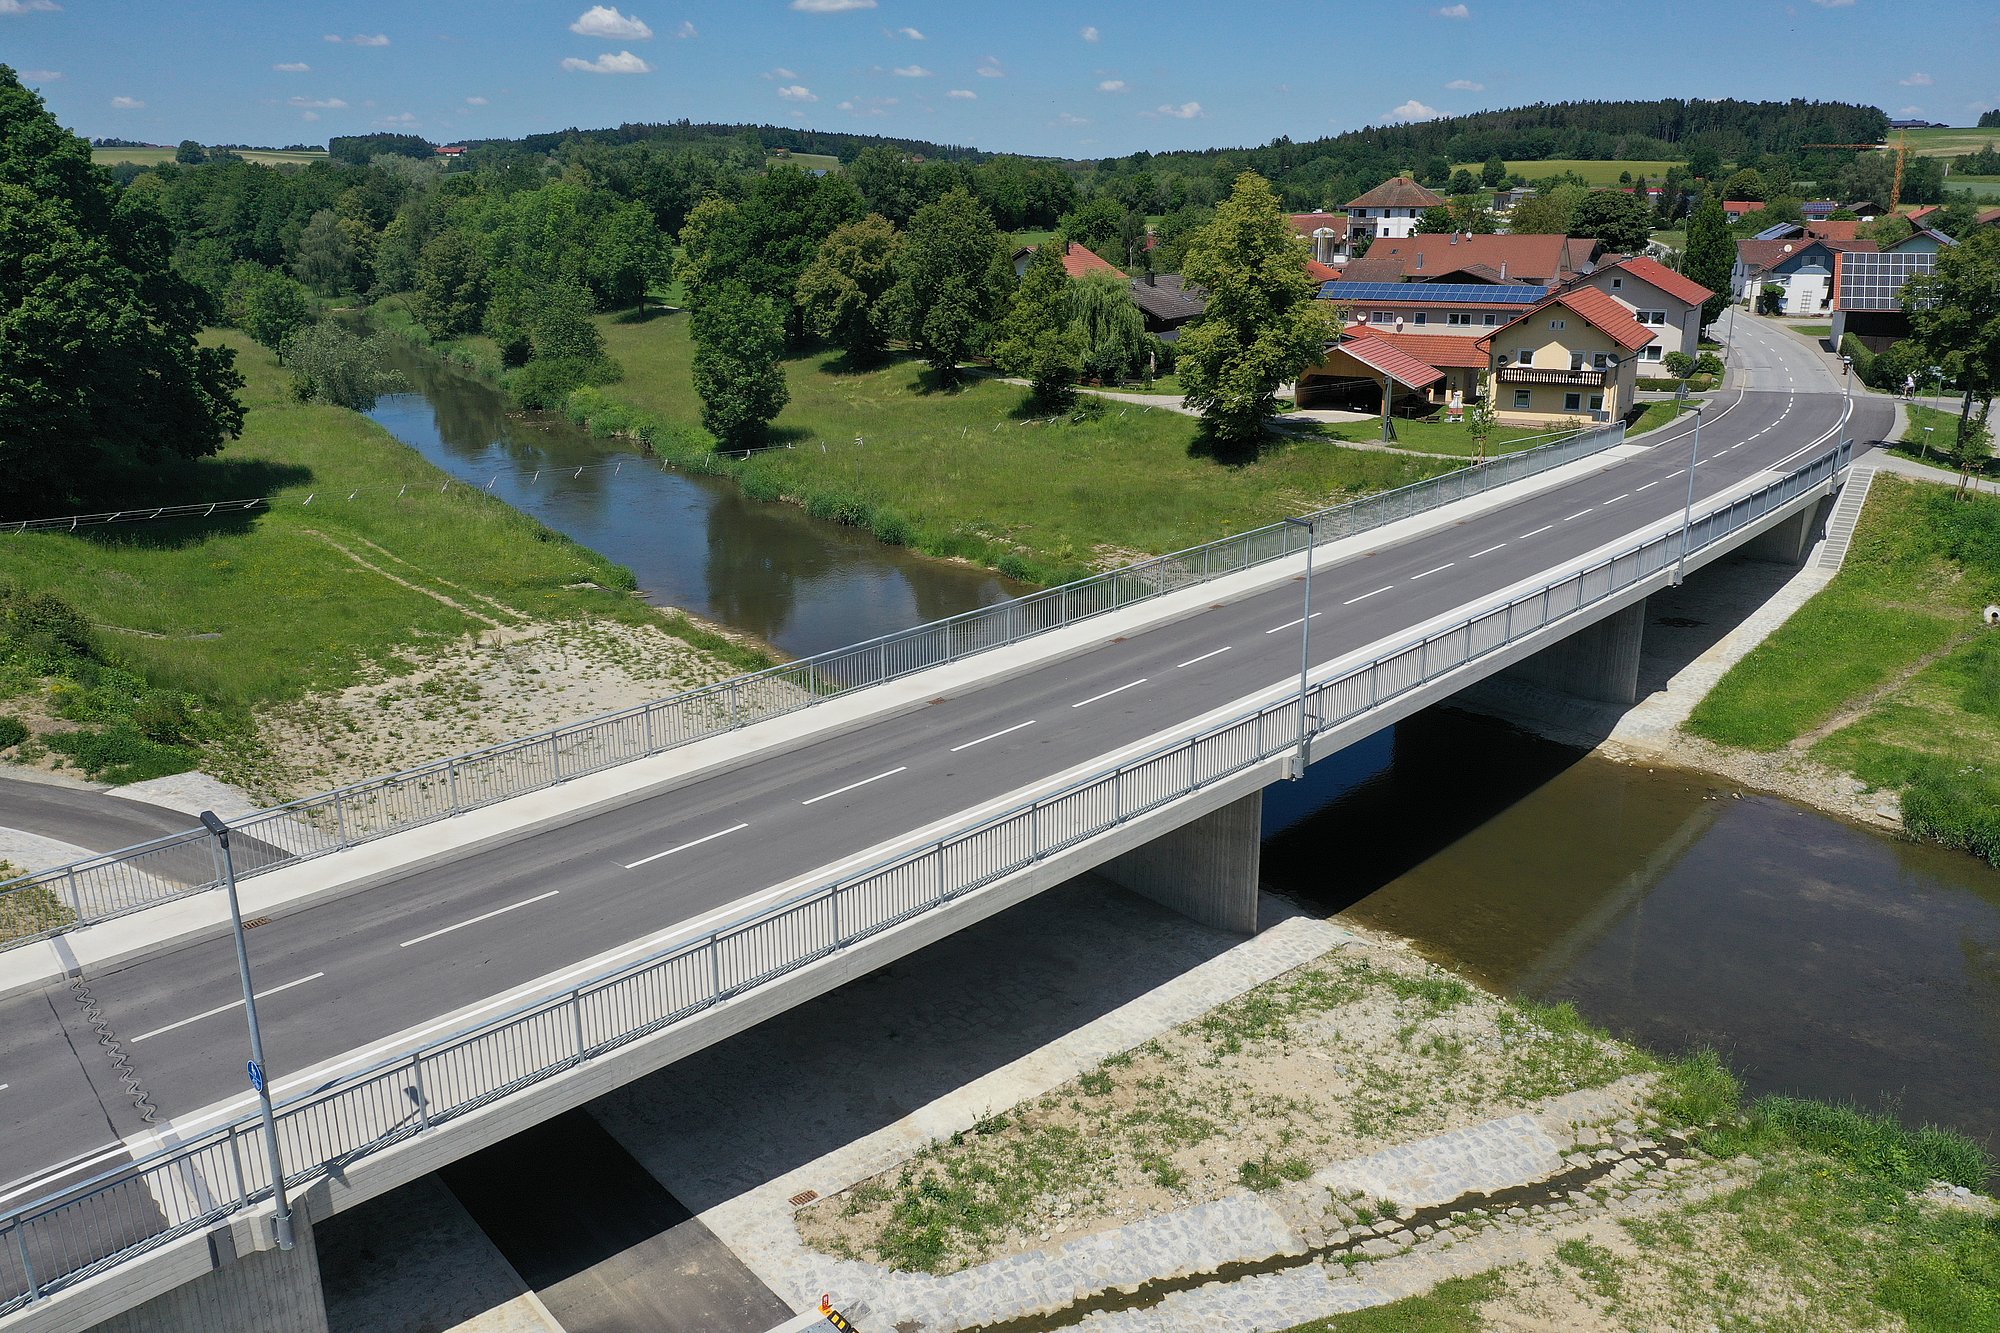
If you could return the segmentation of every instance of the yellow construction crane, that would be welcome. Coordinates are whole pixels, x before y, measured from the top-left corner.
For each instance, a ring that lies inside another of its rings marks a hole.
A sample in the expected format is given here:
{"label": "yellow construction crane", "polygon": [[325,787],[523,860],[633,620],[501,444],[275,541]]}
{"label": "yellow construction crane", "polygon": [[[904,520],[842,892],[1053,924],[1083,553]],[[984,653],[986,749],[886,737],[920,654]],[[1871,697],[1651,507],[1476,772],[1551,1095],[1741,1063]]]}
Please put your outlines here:
{"label": "yellow construction crane", "polygon": [[1801,145],[1808,149],[1848,149],[1868,151],[1888,151],[1895,153],[1895,168],[1889,204],[1889,214],[1894,215],[1900,203],[1900,193],[1909,149],[1906,133],[1899,130],[1896,143],[1893,147],[1885,143],[1822,143]]}

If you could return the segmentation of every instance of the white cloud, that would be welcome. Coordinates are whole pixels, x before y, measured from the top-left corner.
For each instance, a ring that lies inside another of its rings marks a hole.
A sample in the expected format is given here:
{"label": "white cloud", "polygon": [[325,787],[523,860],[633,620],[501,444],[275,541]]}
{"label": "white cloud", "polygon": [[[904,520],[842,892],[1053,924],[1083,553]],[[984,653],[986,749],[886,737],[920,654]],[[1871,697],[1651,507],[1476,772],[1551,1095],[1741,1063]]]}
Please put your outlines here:
{"label": "white cloud", "polygon": [[1080,30],[1080,38],[1087,43],[1096,43],[1100,41],[1100,32],[1095,26],[1086,26]]}
{"label": "white cloud", "polygon": [[1092,123],[1088,117],[1081,117],[1066,111],[1059,114],[1053,124],[1064,127],[1080,127]]}
{"label": "white cloud", "polygon": [[53,0],[0,0],[0,15],[24,15],[31,12],[53,12],[60,11],[62,6]]}
{"label": "white cloud", "polygon": [[1392,121],[1418,121],[1436,119],[1441,113],[1437,110],[1413,98],[1392,109],[1388,114],[1388,119]]}
{"label": "white cloud", "polygon": [[302,120],[309,122],[314,122],[320,120],[319,112],[308,110],[302,113]]}
{"label": "white cloud", "polygon": [[932,71],[920,65],[913,64],[908,66],[898,67],[892,71],[897,77],[914,78],[923,78],[932,76]]}
{"label": "white cloud", "polygon": [[343,100],[337,98],[317,99],[296,96],[289,99],[289,104],[299,108],[322,109],[345,109],[348,104]]}
{"label": "white cloud", "polygon": [[1923,72],[1915,72],[1898,81],[1901,86],[1912,87],[1926,87],[1933,86],[1934,80],[1930,74]]}
{"label": "white cloud", "polygon": [[800,76],[794,71],[785,67],[776,67],[759,76],[767,80],[796,81]]}
{"label": "white cloud", "polygon": [[925,34],[916,28],[907,26],[894,29],[887,34],[893,38],[900,37],[915,41],[922,41],[926,40]]}
{"label": "white cloud", "polygon": [[118,109],[139,109],[145,107],[146,103],[141,100],[122,95],[111,98],[111,105]]}
{"label": "white cloud", "polygon": [[977,100],[977,94],[969,89],[952,89],[946,94],[949,98],[961,100]]}
{"label": "white cloud", "polygon": [[484,106],[488,105],[488,99],[483,96],[470,96],[465,99],[465,103],[470,106]]}
{"label": "white cloud", "polygon": [[273,65],[272,69],[279,72],[296,73],[309,72],[310,66],[304,62],[285,62]]}
{"label": "white cloud", "polygon": [[1163,105],[1157,108],[1156,114],[1166,117],[1181,119],[1192,119],[1200,117],[1203,113],[1202,105],[1197,101],[1188,101],[1178,105]]}
{"label": "white cloud", "polygon": [[592,61],[574,57],[565,58],[560,63],[560,68],[571,71],[611,75],[649,74],[654,69],[646,61],[627,49],[616,54],[606,53]]}
{"label": "white cloud", "polygon": [[1128,87],[1125,81],[1117,79],[1106,79],[1097,85],[1099,91],[1109,93],[1122,93],[1128,91]]}
{"label": "white cloud", "polygon": [[1444,85],[1446,89],[1456,91],[1481,92],[1485,91],[1485,84],[1466,79],[1456,79]]}
{"label": "white cloud", "polygon": [[419,118],[409,111],[382,118],[377,123],[384,126],[407,127],[413,127],[419,124]]}
{"label": "white cloud", "polygon": [[627,16],[613,6],[597,5],[587,10],[569,25],[569,30],[579,35],[610,40],[650,40],[653,36],[653,30],[635,15]]}
{"label": "white cloud", "polygon": [[30,83],[52,82],[60,80],[64,77],[61,71],[39,69],[21,70],[21,77]]}
{"label": "white cloud", "polygon": [[837,13],[877,8],[877,0],[792,0],[791,8],[796,11],[811,13]]}
{"label": "white cloud", "polygon": [[994,57],[988,56],[983,59],[976,72],[980,77],[993,78],[1005,77],[1005,72],[999,60]]}
{"label": "white cloud", "polygon": [[324,41],[331,43],[343,43],[371,47],[385,47],[391,44],[390,39],[384,34],[373,35],[359,34],[347,38],[337,34],[325,34]]}
{"label": "white cloud", "polygon": [[1441,7],[1437,11],[1438,15],[1449,19],[1460,20],[1469,19],[1470,15],[1469,7],[1463,3],[1456,3]]}
{"label": "white cloud", "polygon": [[684,20],[677,29],[674,35],[677,40],[690,40],[698,37],[698,30],[692,21]]}
{"label": "white cloud", "polygon": [[802,85],[794,84],[777,88],[777,94],[780,99],[799,102],[815,102],[820,99],[808,88]]}

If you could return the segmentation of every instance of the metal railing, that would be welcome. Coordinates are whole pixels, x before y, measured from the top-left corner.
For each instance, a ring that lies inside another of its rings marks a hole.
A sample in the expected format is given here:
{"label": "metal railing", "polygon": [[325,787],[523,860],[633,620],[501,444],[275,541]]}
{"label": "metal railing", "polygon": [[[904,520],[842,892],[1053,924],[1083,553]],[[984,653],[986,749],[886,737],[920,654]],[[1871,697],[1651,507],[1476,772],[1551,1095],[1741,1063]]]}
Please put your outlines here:
{"label": "metal railing", "polygon": [[[284,1101],[277,1116],[288,1185],[307,1185],[369,1155],[604,1054],[1012,874],[1177,799],[1296,748],[1301,700],[1296,694],[1114,766],[662,952]],[[0,1315],[262,1202],[271,1192],[254,1114],[0,1216]],[[1314,735],[1335,728],[1523,637],[1576,615],[1834,479],[1849,461],[1851,442],[1844,442],[1786,476],[1674,530],[1394,648],[1313,685],[1304,703]]]}
{"label": "metal railing", "polygon": [[[1304,528],[1280,523],[688,692],[375,778],[233,820],[238,877],[254,875],[535,791],[813,705],[825,699],[1012,644],[1304,551]],[[218,886],[220,869],[201,846],[207,834],[195,829],[0,882],[0,920],[14,923],[0,949]],[[1558,468],[1622,442],[1625,428],[1619,423],[1318,511],[1312,517],[1322,545]]]}

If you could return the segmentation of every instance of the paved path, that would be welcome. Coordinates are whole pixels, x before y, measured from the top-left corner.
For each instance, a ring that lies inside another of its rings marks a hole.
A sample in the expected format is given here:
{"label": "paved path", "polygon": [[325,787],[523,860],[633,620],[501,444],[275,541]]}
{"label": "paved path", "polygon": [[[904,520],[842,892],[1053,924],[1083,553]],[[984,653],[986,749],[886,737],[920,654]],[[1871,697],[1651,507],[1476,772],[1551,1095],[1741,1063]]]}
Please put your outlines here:
{"label": "paved path", "polygon": [[[1957,487],[1961,484],[1960,474],[1953,470],[1933,466],[1881,450],[1870,452],[1869,461],[1879,469],[1912,479]],[[2000,495],[2000,482],[1975,478],[1971,483],[1973,488],[1985,494]]]}

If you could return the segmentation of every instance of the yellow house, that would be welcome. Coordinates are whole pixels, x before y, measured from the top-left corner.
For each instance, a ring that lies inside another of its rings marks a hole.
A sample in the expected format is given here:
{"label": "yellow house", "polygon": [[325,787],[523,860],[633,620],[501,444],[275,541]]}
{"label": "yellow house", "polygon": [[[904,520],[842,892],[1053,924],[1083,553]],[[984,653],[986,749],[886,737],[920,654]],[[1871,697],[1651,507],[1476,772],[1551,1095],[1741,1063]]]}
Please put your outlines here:
{"label": "yellow house", "polygon": [[1581,286],[1550,295],[1511,323],[1481,338],[1489,357],[1486,391],[1492,398],[1496,421],[1508,424],[1552,423],[1574,418],[1592,421],[1614,421],[1633,407],[1640,350],[1655,340],[1655,333],[1640,324],[1623,304],[1593,287]]}

